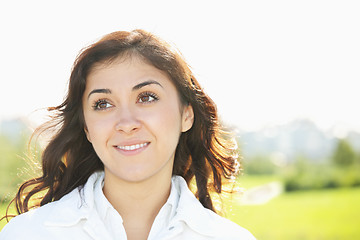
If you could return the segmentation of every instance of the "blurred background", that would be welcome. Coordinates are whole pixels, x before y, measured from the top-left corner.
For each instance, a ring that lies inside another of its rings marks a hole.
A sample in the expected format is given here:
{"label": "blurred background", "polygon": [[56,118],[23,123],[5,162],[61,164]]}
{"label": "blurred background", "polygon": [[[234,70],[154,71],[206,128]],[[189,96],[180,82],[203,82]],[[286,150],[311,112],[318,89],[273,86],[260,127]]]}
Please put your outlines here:
{"label": "blurred background", "polygon": [[[358,84],[360,79],[360,3],[356,1],[307,0],[303,1],[189,1],[84,1],[18,1],[0,1],[0,104],[0,216],[4,213],[8,201],[12,199],[20,182],[33,175],[33,164],[28,162],[27,143],[32,130],[46,119],[46,107],[58,105],[62,102],[73,61],[81,49],[109,32],[141,28],[156,34],[177,47],[191,66],[200,83],[217,104],[222,120],[226,125],[235,129],[242,156],[243,174],[236,180],[242,192],[235,195],[228,202],[227,217],[248,229],[259,239],[360,239],[359,219],[360,221],[360,120]],[[5,224],[3,220],[0,224],[0,230]]]}

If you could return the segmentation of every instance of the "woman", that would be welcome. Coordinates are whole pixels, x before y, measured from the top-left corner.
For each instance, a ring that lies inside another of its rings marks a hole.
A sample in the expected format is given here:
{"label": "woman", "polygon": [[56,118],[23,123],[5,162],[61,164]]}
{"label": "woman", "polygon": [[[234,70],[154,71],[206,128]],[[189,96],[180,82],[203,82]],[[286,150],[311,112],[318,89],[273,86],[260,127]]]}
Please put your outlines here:
{"label": "woman", "polygon": [[[55,112],[54,117],[44,129],[57,131],[44,151],[42,157],[43,176],[25,182],[20,188],[15,199],[17,210],[20,215],[11,220],[0,234],[1,239],[178,239],[255,239],[248,231],[216,214],[209,189],[221,194],[224,180],[231,179],[237,174],[239,167],[234,141],[220,129],[215,105],[203,91],[185,62],[168,44],[151,34],[142,30],[137,30],[130,32],[116,32],[109,34],[83,51],[76,60],[70,77],[68,95],[61,105],[49,109]],[[193,179],[195,196],[188,188]],[[38,205],[32,200],[41,195]]]}

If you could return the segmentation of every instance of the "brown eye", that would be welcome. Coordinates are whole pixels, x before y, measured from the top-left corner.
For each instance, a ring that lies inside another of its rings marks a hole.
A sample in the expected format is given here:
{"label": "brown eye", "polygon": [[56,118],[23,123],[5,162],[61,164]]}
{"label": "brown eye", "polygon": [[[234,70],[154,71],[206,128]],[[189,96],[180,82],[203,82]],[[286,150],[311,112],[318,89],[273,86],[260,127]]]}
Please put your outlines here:
{"label": "brown eye", "polygon": [[138,102],[141,103],[150,103],[158,100],[158,98],[156,94],[149,92],[143,92],[145,93],[141,93],[138,98]]}
{"label": "brown eye", "polygon": [[105,110],[112,106],[112,105],[105,100],[98,100],[98,102],[97,100],[93,106],[93,109],[96,110]]}
{"label": "brown eye", "polygon": [[139,98],[139,102],[145,102],[152,101],[153,98],[150,96],[144,96]]}
{"label": "brown eye", "polygon": [[108,103],[100,103],[98,106],[98,108],[102,109],[107,107]]}

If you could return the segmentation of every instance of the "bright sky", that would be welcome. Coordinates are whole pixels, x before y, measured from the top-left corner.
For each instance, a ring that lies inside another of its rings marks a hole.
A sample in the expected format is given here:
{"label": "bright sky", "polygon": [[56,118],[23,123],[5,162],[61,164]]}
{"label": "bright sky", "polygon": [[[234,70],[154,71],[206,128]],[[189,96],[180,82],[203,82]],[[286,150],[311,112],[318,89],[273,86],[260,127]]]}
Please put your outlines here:
{"label": "bright sky", "polygon": [[173,1],[91,1],[87,0],[65,1],[0,1],[0,78],[1,84],[0,103],[0,119],[8,119],[18,116],[29,116],[35,119],[43,113],[31,113],[37,109],[61,104],[73,61],[80,50],[103,35],[113,31],[141,28],[152,32],[177,46],[190,64],[200,82],[217,104],[222,117],[225,121],[242,129],[251,130],[265,125],[283,123],[299,118],[309,118],[322,128],[327,129],[335,125],[360,130],[359,92],[360,70],[360,2],[343,0],[261,1],[195,1],[191,0]]}

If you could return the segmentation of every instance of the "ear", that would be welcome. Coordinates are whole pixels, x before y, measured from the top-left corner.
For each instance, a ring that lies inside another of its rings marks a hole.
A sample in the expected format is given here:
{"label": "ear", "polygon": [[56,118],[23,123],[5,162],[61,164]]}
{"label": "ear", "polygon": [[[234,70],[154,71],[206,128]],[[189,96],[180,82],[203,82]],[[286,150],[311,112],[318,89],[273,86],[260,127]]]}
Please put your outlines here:
{"label": "ear", "polygon": [[88,131],[87,126],[85,126],[84,129],[84,131],[89,142],[91,143],[91,140],[90,135]]}
{"label": "ear", "polygon": [[186,106],[185,106],[183,110],[182,119],[182,132],[186,132],[187,131],[192,127],[194,120],[194,114],[192,106],[190,104]]}

